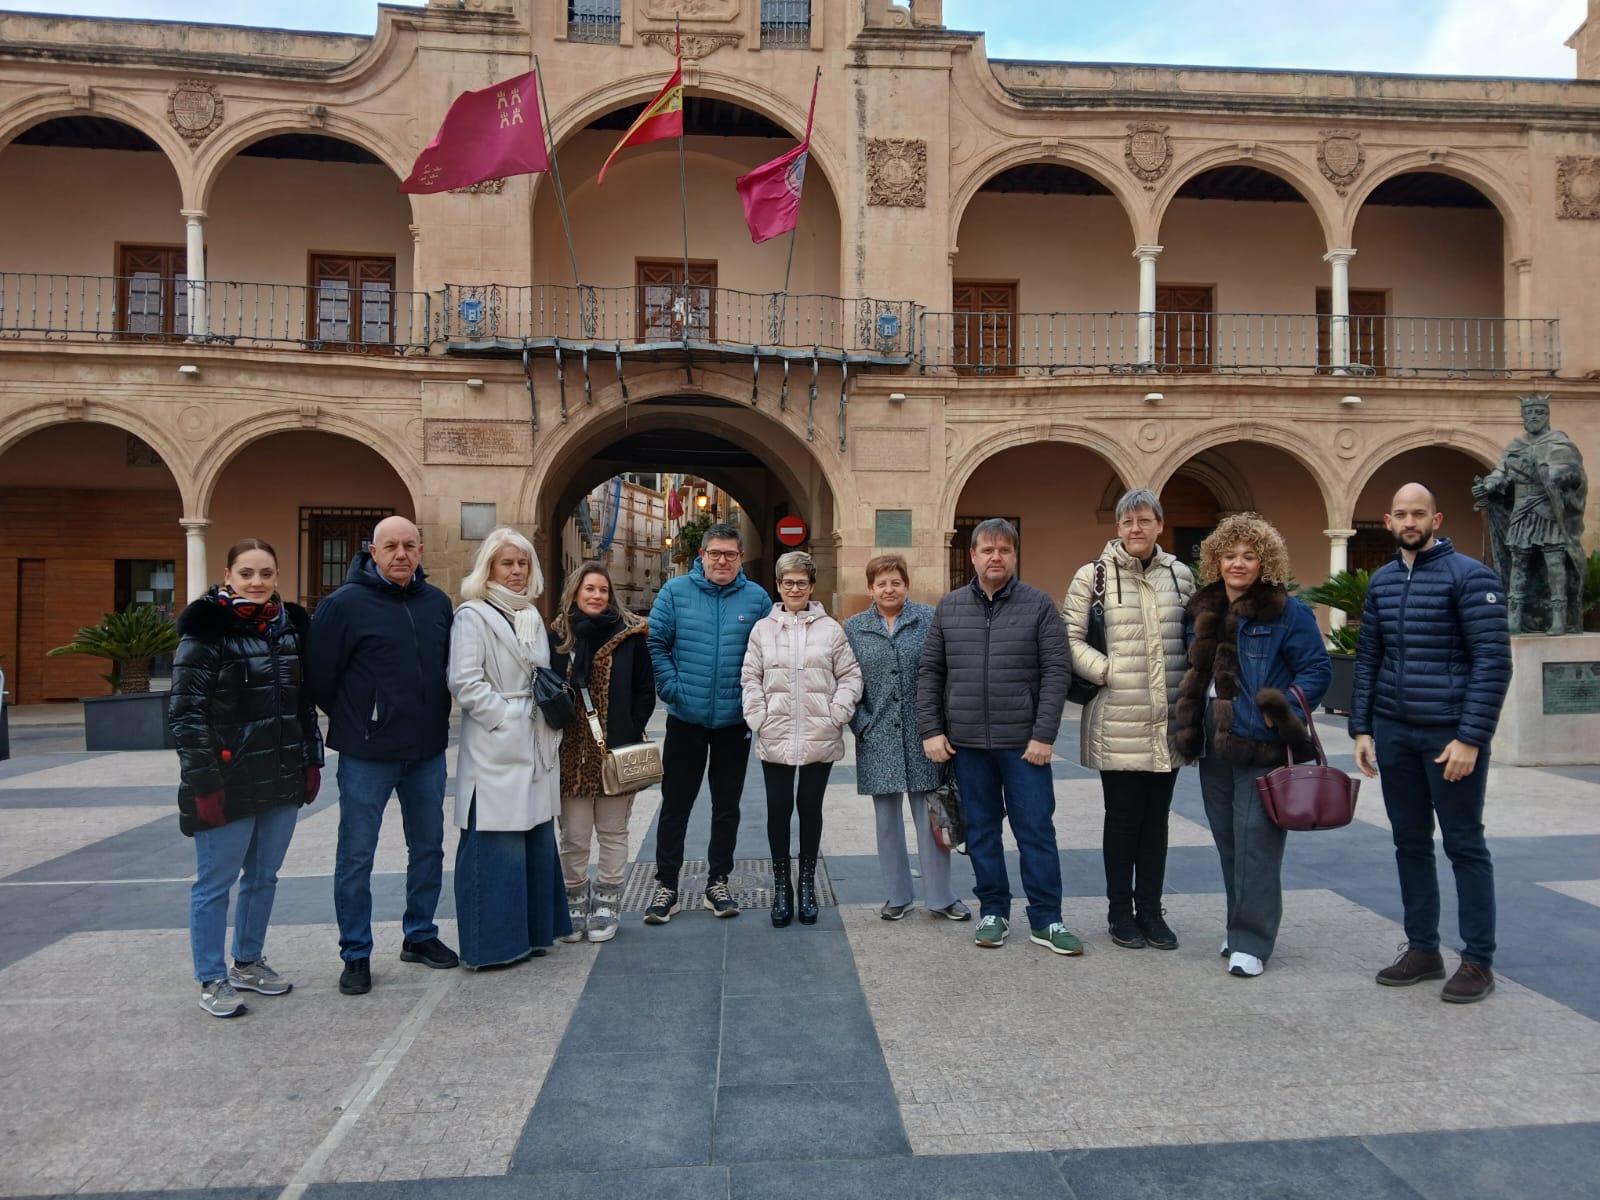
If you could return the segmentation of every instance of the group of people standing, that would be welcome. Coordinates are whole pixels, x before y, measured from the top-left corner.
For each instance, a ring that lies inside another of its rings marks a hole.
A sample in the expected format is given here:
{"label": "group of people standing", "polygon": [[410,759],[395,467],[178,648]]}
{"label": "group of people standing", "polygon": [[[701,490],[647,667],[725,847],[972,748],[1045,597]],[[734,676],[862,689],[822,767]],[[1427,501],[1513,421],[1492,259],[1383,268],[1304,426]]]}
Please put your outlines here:
{"label": "group of people standing", "polygon": [[[1060,955],[1082,955],[1083,943],[1064,923],[1051,758],[1074,673],[1098,688],[1080,719],[1080,762],[1101,773],[1108,935],[1121,948],[1178,948],[1162,907],[1170,809],[1178,770],[1194,761],[1226,888],[1226,969],[1242,979],[1263,974],[1281,923],[1284,832],[1266,818],[1254,781],[1310,747],[1308,723],[1331,678],[1329,658],[1312,612],[1290,593],[1289,557],[1280,533],[1255,513],[1228,515],[1201,545],[1199,587],[1188,567],[1158,545],[1164,513],[1153,491],[1134,489],[1115,506],[1117,536],[1075,575],[1062,604],[1017,578],[1018,531],[1004,519],[981,522],[971,536],[972,581],[931,606],[913,602],[906,560],[883,554],[865,565],[871,605],[840,626],[814,598],[816,562],[799,550],[776,561],[777,602],[745,575],[738,527],[712,524],[689,573],[666,582],[646,622],[620,606],[604,564],[588,561],[570,575],[548,630],[536,607],[544,582],[531,543],[509,527],[491,532],[463,584],[459,609],[425,578],[419,529],[399,516],[385,520],[314,618],[278,597],[276,552],[256,538],[230,548],[224,580],[181,614],[171,710],[181,763],[180,826],[197,844],[190,933],[201,1008],[220,1018],[243,1014],[242,990],[277,996],[292,987],[263,957],[266,926],[298,808],[317,798],[324,752],[315,708],[329,716],[327,745],[338,751],[339,824],[334,890],[345,995],[371,990],[371,874],[384,808],[398,795],[408,850],[401,959],[437,968],[503,966],[544,954],[555,941],[609,941],[618,931],[633,795],[607,795],[600,781],[605,748],[640,742],[659,696],[667,706],[655,887],[643,922],[661,926],[679,912],[686,825],[708,774],[712,826],[702,907],[721,918],[740,913],[729,886],[750,746],[763,764],[775,927],[815,923],[824,794],[848,727],[856,737],[856,791],[873,799],[886,920],[902,920],[915,901],[903,819],[909,802],[928,913],[970,921],[927,813],[934,793],[952,776],[959,790],[979,909],[975,945],[998,950],[1009,936],[1012,902],[1001,829],[1007,820],[1017,843],[1030,940]],[[1409,940],[1377,982],[1396,987],[1444,977],[1432,833],[1436,813],[1457,880],[1466,950],[1442,998],[1467,1003],[1493,991],[1494,892],[1482,821],[1488,747],[1511,674],[1504,597],[1496,575],[1435,535],[1442,517],[1428,489],[1408,484],[1386,517],[1398,554],[1373,577],[1363,618],[1350,726],[1361,771],[1384,769]],[[442,885],[445,758],[452,695],[462,712],[454,810],[460,956],[440,940],[434,914]],[[576,695],[575,715],[555,729],[535,699],[535,674],[552,670]],[[224,959],[229,889],[238,881],[232,967]],[[798,809],[800,840],[791,871],[790,823]]]}

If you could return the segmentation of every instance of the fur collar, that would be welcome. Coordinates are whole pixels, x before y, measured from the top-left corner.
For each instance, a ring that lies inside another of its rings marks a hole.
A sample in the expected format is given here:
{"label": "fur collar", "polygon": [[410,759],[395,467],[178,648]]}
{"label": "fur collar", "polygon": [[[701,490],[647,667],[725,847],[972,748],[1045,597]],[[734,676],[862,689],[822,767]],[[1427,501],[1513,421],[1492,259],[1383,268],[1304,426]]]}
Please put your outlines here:
{"label": "fur collar", "polygon": [[1199,757],[1205,744],[1203,723],[1209,685],[1215,680],[1216,696],[1212,703],[1215,729],[1214,746],[1219,755],[1231,762],[1249,766],[1281,765],[1286,761],[1285,741],[1298,745],[1307,740],[1307,729],[1288,697],[1279,689],[1263,688],[1254,695],[1254,702],[1280,736],[1266,743],[1233,734],[1233,712],[1239,685],[1238,636],[1241,622],[1278,620],[1288,605],[1288,593],[1281,585],[1258,582],[1236,601],[1229,602],[1224,584],[1218,581],[1196,591],[1187,606],[1194,623],[1194,636],[1188,651],[1189,667],[1181,681],[1174,718],[1176,745],[1187,758]]}
{"label": "fur collar", "polygon": [[[179,636],[196,638],[203,641],[220,641],[233,629],[240,629],[242,624],[222,606],[207,598],[203,597],[186,606],[177,619]],[[289,624],[304,643],[310,628],[310,617],[304,608],[292,602],[284,601],[283,606]]]}

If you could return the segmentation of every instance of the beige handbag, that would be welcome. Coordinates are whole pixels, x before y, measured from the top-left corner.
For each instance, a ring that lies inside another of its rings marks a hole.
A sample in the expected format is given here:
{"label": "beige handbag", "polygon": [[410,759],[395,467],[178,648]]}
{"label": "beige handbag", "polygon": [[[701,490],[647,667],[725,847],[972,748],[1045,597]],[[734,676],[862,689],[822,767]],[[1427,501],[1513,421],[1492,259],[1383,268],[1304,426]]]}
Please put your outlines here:
{"label": "beige handbag", "polygon": [[602,753],[602,789],[607,796],[630,794],[659,783],[664,775],[660,746],[647,739],[641,742],[609,750],[588,687],[581,690],[588,722],[594,738]]}

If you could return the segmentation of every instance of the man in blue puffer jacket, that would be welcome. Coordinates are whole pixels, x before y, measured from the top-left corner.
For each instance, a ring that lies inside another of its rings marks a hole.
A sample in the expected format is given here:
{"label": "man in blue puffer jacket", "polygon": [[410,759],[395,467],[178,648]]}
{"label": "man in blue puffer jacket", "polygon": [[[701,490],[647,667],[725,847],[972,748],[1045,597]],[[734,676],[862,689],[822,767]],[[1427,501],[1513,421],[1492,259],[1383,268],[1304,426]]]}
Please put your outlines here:
{"label": "man in blue puffer jacket", "polygon": [[707,885],[703,906],[719,917],[737,917],[739,910],[728,890],[739,821],[739,807],[752,737],[742,714],[741,669],[753,625],[770,611],[772,601],[766,590],[743,575],[743,541],[736,526],[718,522],[705,531],[699,556],[690,574],[667,581],[652,607],[648,640],[658,693],[669,709],[663,752],[662,804],[657,833],[657,888],[643,918],[648,925],[666,924],[681,908],[678,888],[687,824],[708,766],[712,806]]}
{"label": "man in blue puffer jacket", "polygon": [[1384,522],[1398,544],[1396,558],[1372,575],[1362,616],[1349,727],[1361,771],[1375,778],[1382,763],[1384,802],[1392,826],[1408,943],[1395,963],[1376,974],[1381,986],[1406,986],[1446,976],[1438,930],[1440,902],[1432,841],[1435,812],[1457,884],[1459,929],[1464,943],[1460,968],[1444,986],[1442,999],[1459,1004],[1481,1000],[1494,989],[1495,903],[1492,863],[1484,835],[1483,813],[1490,744],[1512,675],[1506,599],[1499,577],[1482,563],[1456,552],[1448,539],[1434,536],[1443,519],[1431,490],[1412,482],[1397,492]]}

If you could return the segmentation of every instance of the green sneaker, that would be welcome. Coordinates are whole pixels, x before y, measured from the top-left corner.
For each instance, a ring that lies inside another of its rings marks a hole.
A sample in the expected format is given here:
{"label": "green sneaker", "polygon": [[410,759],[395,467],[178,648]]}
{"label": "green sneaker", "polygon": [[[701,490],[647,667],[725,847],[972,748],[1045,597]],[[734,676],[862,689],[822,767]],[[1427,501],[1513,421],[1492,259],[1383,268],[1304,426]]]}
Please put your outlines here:
{"label": "green sneaker", "polygon": [[1083,946],[1080,940],[1060,922],[1055,922],[1046,928],[1031,930],[1030,941],[1050,949],[1055,953],[1068,956],[1078,956],[1083,954]]}
{"label": "green sneaker", "polygon": [[1004,918],[990,915],[982,918],[975,929],[974,941],[977,946],[984,948],[1002,948],[1009,932],[1009,922]]}

